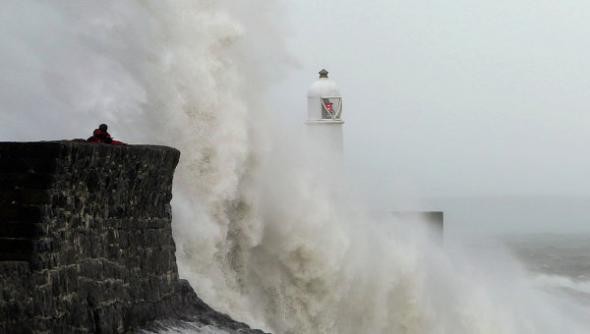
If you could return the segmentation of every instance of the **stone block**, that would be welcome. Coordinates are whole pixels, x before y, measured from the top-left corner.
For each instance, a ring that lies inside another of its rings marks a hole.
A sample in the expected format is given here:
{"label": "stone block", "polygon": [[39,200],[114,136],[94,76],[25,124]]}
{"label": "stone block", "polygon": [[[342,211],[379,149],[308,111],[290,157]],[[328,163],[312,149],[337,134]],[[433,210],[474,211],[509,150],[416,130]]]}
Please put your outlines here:
{"label": "stone block", "polygon": [[31,205],[47,204],[50,200],[50,194],[46,190],[40,189],[25,189],[20,188],[14,189],[0,191],[0,204]]}
{"label": "stone block", "polygon": [[33,250],[33,244],[32,240],[24,238],[0,238],[0,261],[15,261],[28,260],[30,257]]}
{"label": "stone block", "polygon": [[86,277],[86,278],[103,279],[103,264],[102,260],[98,259],[85,259],[80,262],[79,267],[79,271],[80,275]]}
{"label": "stone block", "polygon": [[30,239],[34,237],[38,237],[44,233],[44,225],[40,224],[21,222],[6,222],[4,223],[0,223],[0,238],[25,238]]}
{"label": "stone block", "polygon": [[13,221],[25,221],[33,223],[34,222],[39,222],[43,216],[44,212],[42,207],[38,206],[28,206],[20,205],[16,203],[11,203],[9,204],[0,205],[0,222]]}
{"label": "stone block", "polygon": [[3,159],[3,164],[0,165],[0,172],[17,173],[49,174],[51,174],[55,172],[57,168],[57,160],[54,158],[50,158],[44,159],[37,157],[34,156],[30,157],[24,157]]}
{"label": "stone block", "polygon": [[23,173],[13,172],[15,173],[0,173],[0,189],[48,189],[52,185],[54,181],[54,177],[50,174],[30,173],[27,172]]}

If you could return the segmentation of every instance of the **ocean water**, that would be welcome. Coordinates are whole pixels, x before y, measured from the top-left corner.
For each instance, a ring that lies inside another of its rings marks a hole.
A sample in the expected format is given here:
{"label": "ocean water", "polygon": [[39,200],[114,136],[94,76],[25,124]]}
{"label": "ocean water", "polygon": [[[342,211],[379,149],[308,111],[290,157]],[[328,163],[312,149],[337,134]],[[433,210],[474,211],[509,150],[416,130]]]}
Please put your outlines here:
{"label": "ocean water", "polygon": [[579,235],[553,234],[535,234],[515,236],[505,238],[506,243],[515,256],[526,268],[529,275],[537,287],[547,293],[559,295],[573,299],[583,307],[590,307],[590,234]]}

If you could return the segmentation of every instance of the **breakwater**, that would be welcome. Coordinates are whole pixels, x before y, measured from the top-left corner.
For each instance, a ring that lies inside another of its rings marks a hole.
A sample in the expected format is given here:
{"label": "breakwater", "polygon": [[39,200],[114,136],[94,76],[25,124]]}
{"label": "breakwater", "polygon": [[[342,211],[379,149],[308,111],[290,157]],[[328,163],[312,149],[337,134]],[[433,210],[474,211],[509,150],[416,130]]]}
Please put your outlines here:
{"label": "breakwater", "polygon": [[187,281],[179,279],[175,255],[175,245],[171,228],[172,179],[180,156],[179,150],[162,146],[119,146],[63,141],[59,142],[0,143],[0,307],[0,333],[127,333],[148,327],[156,321],[186,320],[244,333],[262,333],[232,320],[229,316],[216,312],[200,300]]}

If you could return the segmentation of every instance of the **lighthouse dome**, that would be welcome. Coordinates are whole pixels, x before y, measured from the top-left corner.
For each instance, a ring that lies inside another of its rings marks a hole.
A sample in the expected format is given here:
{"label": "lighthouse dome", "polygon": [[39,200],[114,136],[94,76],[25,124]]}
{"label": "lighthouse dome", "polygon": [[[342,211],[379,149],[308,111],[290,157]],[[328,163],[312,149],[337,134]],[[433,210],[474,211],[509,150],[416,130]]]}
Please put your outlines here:
{"label": "lighthouse dome", "polygon": [[314,82],[310,87],[307,94],[308,98],[334,97],[340,97],[341,95],[339,90],[335,82],[328,78],[328,72],[325,70],[323,70],[319,73],[320,75],[319,79]]}

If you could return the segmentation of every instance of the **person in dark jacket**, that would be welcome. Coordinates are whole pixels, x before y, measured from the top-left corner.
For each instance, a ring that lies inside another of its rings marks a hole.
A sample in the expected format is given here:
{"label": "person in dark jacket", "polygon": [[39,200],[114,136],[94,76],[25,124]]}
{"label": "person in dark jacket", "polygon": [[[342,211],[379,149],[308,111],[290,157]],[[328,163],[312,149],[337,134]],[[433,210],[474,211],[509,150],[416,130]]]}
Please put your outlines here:
{"label": "person in dark jacket", "polygon": [[87,139],[87,142],[94,143],[103,143],[117,145],[125,145],[125,143],[118,141],[112,139],[111,135],[107,132],[108,126],[105,124],[100,124],[98,128],[94,130],[93,135]]}

